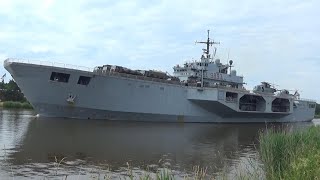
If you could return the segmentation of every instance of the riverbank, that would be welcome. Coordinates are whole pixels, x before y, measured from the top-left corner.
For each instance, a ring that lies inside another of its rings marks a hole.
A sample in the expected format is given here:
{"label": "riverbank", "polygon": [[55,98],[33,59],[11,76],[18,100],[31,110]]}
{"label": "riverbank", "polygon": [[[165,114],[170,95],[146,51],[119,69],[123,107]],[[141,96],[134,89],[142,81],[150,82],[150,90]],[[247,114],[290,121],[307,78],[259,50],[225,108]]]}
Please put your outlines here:
{"label": "riverbank", "polygon": [[[222,172],[218,173],[217,176],[211,176],[207,174],[207,168],[196,168],[196,169],[188,179],[257,179],[268,179],[266,180],[283,179],[297,180],[304,179],[320,179],[320,126],[313,126],[302,130],[295,130],[291,131],[290,129],[285,130],[281,128],[279,129],[267,129],[263,132],[259,132],[259,143],[257,147],[259,154],[257,161],[263,162],[260,164],[255,164],[253,163],[243,170],[240,169],[233,174]],[[144,175],[137,176],[141,179],[160,179],[158,180],[167,179],[173,180],[176,179],[171,170],[166,169],[155,173],[148,172]],[[128,168],[128,176],[132,179],[136,176],[132,174],[132,169]]]}
{"label": "riverbank", "polygon": [[1,108],[16,109],[33,109],[33,108],[30,103],[26,102],[20,102],[10,101],[6,101],[4,102],[0,102],[0,106]]}
{"label": "riverbank", "polygon": [[272,130],[268,130],[264,133],[261,133],[259,137],[260,143],[260,147],[259,151],[264,168],[266,179],[320,179],[320,166],[319,168],[320,160],[320,127],[313,126],[305,130],[290,132]]}

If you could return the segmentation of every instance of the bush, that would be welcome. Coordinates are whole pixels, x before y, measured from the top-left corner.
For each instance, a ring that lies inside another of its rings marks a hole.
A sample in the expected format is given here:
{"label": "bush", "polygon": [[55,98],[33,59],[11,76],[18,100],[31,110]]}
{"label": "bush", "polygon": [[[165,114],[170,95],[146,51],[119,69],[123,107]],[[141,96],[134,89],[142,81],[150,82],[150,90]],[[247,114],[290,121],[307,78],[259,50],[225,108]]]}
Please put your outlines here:
{"label": "bush", "polygon": [[22,102],[7,101],[6,102],[2,102],[4,103],[2,104],[4,108],[8,108],[21,109],[33,109],[33,108],[30,103],[26,102],[20,103]]}

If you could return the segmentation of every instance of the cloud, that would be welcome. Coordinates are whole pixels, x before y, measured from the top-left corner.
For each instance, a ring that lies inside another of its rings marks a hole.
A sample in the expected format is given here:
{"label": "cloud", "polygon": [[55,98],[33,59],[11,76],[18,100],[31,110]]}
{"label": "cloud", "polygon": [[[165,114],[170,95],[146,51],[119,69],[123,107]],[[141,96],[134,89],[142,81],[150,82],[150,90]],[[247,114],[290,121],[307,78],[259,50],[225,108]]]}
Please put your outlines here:
{"label": "cloud", "polygon": [[[66,63],[92,67],[103,64],[117,64],[139,69],[153,69],[158,68],[165,71],[172,72],[172,66],[194,58],[200,58],[202,45],[194,45],[194,40],[202,40],[206,38],[206,30],[210,28],[214,39],[221,42],[218,48],[217,56],[225,63],[229,52],[239,74],[244,74],[248,87],[252,87],[261,81],[270,81],[280,85],[284,88],[297,88],[303,91],[302,96],[320,100],[320,96],[316,92],[320,86],[304,80],[320,76],[318,51],[320,39],[318,35],[320,28],[319,13],[317,9],[320,5],[319,1],[278,1],[274,0],[266,1],[255,1],[251,0],[237,1],[228,0],[224,1],[187,1],[177,0],[145,1],[147,0],[133,1],[128,0],[111,2],[99,0],[87,1],[83,0],[75,1],[36,0],[30,1],[6,1],[0,0],[0,54],[4,54],[9,57],[16,57],[30,59],[54,60]],[[2,67],[0,73],[5,72]]]}

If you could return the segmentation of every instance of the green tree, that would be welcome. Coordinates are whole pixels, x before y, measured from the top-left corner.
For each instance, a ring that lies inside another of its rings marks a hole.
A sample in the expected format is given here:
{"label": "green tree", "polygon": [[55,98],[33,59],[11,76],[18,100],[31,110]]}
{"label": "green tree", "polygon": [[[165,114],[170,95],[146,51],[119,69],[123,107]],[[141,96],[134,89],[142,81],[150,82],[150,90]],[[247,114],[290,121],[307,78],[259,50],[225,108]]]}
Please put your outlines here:
{"label": "green tree", "polygon": [[17,84],[16,83],[12,78],[6,85],[5,83],[5,89],[11,91],[21,91]]}
{"label": "green tree", "polygon": [[1,101],[16,101],[25,102],[27,101],[20,89],[16,83],[12,78],[8,83],[3,83],[5,82],[0,83],[0,89],[3,89],[0,92],[0,97]]}
{"label": "green tree", "polygon": [[3,79],[1,83],[0,81],[0,90],[3,89],[5,89],[5,84]]}

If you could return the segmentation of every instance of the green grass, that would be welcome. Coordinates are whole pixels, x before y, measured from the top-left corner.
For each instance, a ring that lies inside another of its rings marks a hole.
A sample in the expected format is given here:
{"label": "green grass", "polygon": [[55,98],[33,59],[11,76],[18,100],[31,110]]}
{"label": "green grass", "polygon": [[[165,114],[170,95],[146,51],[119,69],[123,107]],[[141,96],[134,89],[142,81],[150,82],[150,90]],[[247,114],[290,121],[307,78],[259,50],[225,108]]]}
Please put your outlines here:
{"label": "green grass", "polygon": [[320,120],[320,114],[317,114],[316,113],[315,118],[319,118]]}
{"label": "green grass", "polygon": [[260,134],[259,138],[260,142],[260,149],[259,149],[262,162],[263,162],[265,175],[267,179],[320,179],[320,127],[311,127],[307,129],[299,131],[289,132],[282,131],[278,132],[276,130],[272,129]]}
{"label": "green grass", "polygon": [[14,109],[33,109],[33,108],[30,103],[26,102],[20,102],[8,101],[4,101],[6,102],[1,102],[0,105],[0,107]]}

